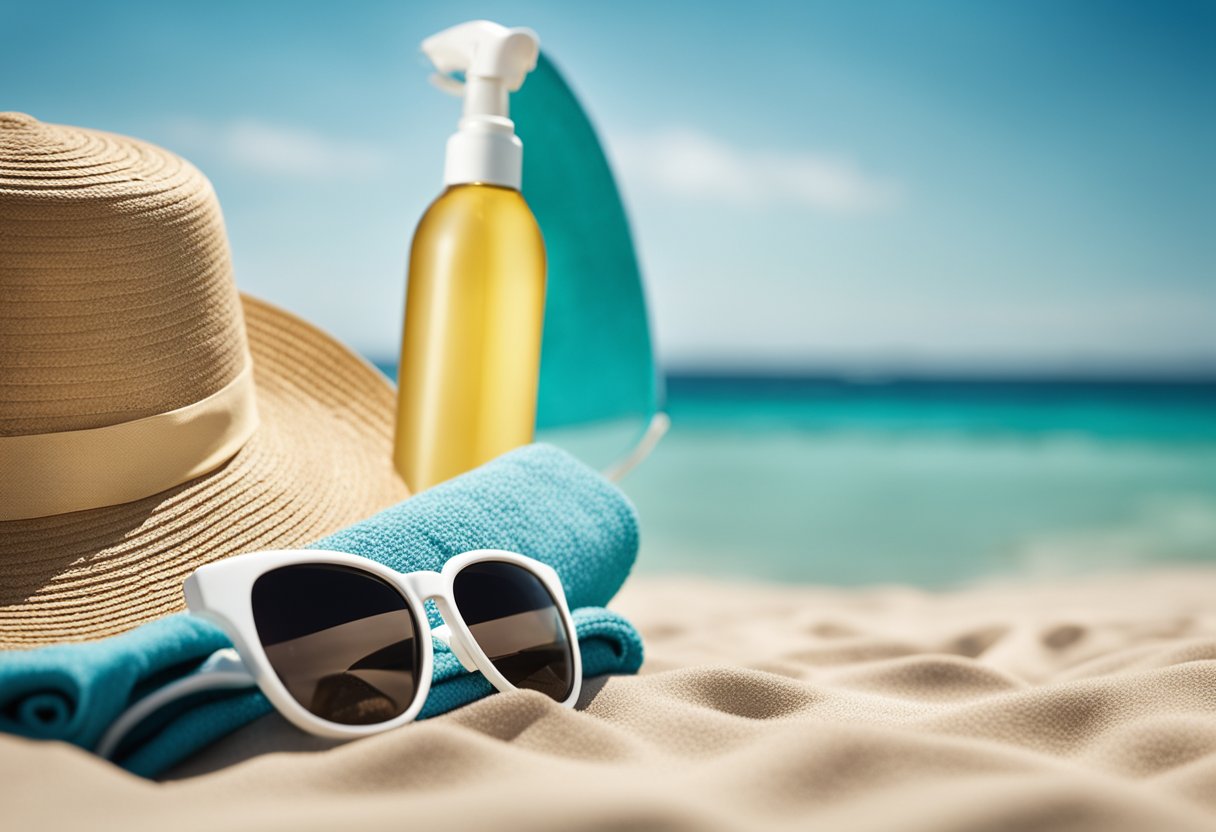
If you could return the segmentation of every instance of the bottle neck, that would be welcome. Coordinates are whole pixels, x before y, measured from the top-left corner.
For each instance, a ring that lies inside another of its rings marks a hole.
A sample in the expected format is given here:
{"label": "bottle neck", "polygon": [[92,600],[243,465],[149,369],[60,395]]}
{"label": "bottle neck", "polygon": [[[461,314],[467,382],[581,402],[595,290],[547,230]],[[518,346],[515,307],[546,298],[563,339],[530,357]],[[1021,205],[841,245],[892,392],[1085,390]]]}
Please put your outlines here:
{"label": "bottle neck", "polygon": [[475,183],[491,184],[520,190],[522,175],[522,143],[514,133],[512,121],[504,116],[480,115],[462,117],[458,131],[449,138],[446,151],[444,182],[447,186]]}

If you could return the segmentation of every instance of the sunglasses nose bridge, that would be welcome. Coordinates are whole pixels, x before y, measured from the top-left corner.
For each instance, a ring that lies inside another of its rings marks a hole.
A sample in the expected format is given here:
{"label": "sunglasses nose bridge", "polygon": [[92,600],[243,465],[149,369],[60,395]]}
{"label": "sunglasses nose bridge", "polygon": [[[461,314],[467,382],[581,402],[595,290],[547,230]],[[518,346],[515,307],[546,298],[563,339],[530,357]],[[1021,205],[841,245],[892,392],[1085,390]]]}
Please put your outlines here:
{"label": "sunglasses nose bridge", "polygon": [[441,574],[437,572],[414,572],[405,577],[413,593],[422,601],[443,596],[445,591],[445,583]]}
{"label": "sunglasses nose bridge", "polygon": [[479,669],[472,655],[467,649],[462,639],[454,633],[450,625],[444,624],[431,630],[431,636],[450,649],[467,672],[475,672]]}

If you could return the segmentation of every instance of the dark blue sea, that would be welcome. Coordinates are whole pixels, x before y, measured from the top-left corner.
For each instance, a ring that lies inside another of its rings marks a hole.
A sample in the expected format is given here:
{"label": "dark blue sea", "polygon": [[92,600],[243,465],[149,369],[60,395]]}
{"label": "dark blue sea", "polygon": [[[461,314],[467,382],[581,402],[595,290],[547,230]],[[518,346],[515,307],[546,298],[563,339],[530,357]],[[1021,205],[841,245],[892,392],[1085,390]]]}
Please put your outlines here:
{"label": "dark blue sea", "polygon": [[[643,541],[639,569],[650,573],[689,572],[840,584],[897,583],[943,586],[996,577],[1038,577],[1169,563],[1216,562],[1216,384],[1212,380],[884,378],[706,374],[670,376],[666,390],[672,430],[649,459],[622,483],[640,511]],[[549,433],[547,437],[601,464],[627,443],[635,427]]]}

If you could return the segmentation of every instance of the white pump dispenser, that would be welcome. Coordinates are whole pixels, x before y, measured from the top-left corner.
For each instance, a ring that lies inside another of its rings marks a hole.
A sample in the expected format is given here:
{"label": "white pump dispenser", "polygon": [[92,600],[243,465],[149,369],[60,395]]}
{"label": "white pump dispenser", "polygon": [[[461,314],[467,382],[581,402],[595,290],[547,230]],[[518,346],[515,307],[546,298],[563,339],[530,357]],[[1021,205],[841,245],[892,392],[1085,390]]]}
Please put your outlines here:
{"label": "white pump dispenser", "polygon": [[[464,97],[463,114],[456,131],[447,142],[444,179],[446,185],[479,183],[520,189],[522,168],[522,144],[514,132],[514,123],[509,117],[508,95],[521,87],[527,74],[536,67],[539,51],[539,38],[531,29],[506,27],[486,20],[476,20],[454,26],[424,40],[421,47],[438,71],[431,79],[441,90]],[[462,71],[466,80],[462,84],[450,75]]]}

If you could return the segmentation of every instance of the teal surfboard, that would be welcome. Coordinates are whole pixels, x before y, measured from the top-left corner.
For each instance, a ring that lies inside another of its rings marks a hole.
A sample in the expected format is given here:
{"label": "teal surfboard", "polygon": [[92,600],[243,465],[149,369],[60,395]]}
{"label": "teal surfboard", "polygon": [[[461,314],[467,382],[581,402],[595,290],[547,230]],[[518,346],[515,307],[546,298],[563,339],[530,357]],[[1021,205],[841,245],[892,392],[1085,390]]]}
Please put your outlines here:
{"label": "teal surfboard", "polygon": [[661,410],[662,388],[655,362],[644,285],[624,205],[613,172],[589,116],[553,62],[544,53],[519,92],[511,96],[511,115],[524,146],[523,193],[538,221],[545,240],[548,268],[537,422],[539,431],[628,420],[642,429]]}

